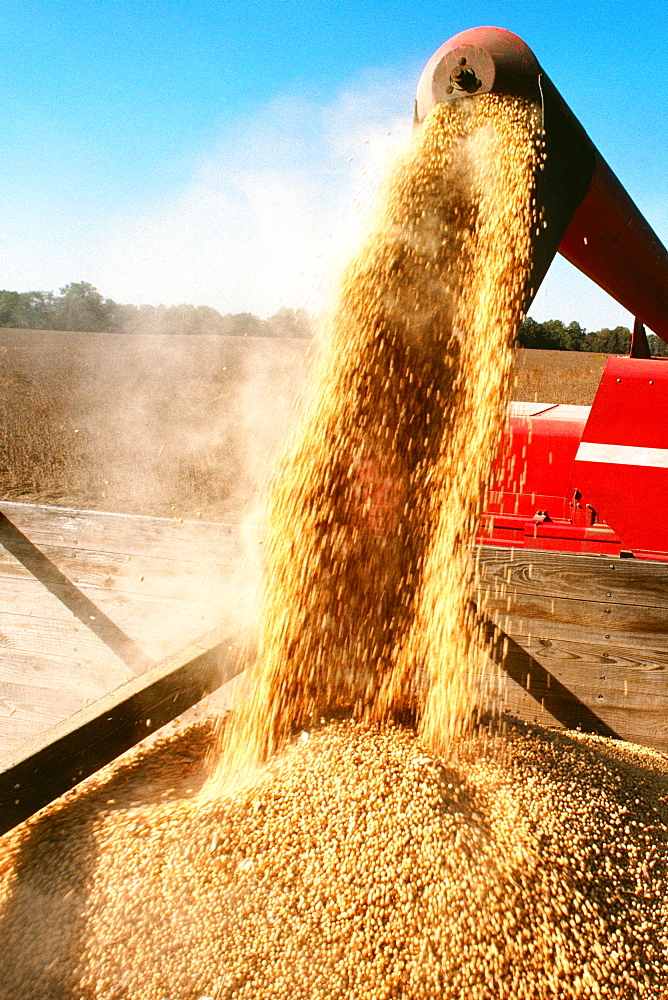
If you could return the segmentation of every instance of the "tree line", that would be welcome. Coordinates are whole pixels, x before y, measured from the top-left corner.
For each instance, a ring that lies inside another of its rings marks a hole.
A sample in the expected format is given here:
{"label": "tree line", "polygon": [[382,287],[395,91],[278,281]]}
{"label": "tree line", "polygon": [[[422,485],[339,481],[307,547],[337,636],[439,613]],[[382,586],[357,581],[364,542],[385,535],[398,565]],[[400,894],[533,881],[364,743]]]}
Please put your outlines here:
{"label": "tree line", "polygon": [[[0,291],[0,327],[90,332],[113,332],[175,334],[220,334],[232,336],[309,337],[313,331],[307,310],[283,308],[265,321],[248,312],[223,315],[211,307],[186,304],[174,306],[123,305],[103,296],[88,282],[74,282],[60,289],[60,294],[37,291],[30,292]],[[628,354],[630,347],[631,333],[627,327],[604,328],[596,331],[587,331],[576,321],[566,324],[559,320],[540,322],[526,317],[518,334],[518,345],[524,348],[621,354]],[[668,344],[653,334],[648,334],[649,349],[654,356],[668,357]]]}
{"label": "tree line", "polygon": [[[558,320],[550,320],[540,323],[530,318],[526,318],[521,326],[518,338],[519,346],[532,349],[543,349],[567,351],[580,351],[610,354],[629,354],[632,333],[628,327],[618,326],[613,329],[606,328],[596,331],[586,331],[578,322],[572,322],[567,325]],[[668,357],[668,344],[654,334],[648,333],[647,337],[651,355],[658,357]]]}
{"label": "tree line", "polygon": [[60,289],[60,294],[37,291],[32,292],[0,291],[0,327],[89,332],[114,332],[168,334],[219,334],[237,336],[306,337],[312,335],[310,319],[306,310],[283,308],[265,321],[250,313],[221,315],[215,308],[186,304],[174,306],[124,305],[104,297],[88,282],[74,282]]}

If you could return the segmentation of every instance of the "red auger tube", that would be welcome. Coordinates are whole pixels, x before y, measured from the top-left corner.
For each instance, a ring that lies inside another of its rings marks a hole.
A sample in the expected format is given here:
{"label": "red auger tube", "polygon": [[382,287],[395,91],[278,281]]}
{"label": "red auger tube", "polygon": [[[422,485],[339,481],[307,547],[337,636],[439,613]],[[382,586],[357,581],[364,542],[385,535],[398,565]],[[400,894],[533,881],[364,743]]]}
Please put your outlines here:
{"label": "red auger tube", "polygon": [[556,252],[560,252],[571,262],[668,343],[668,253],[559,94],[524,41],[507,30],[491,27],[478,27],[457,34],[438,49],[426,65],[417,89],[416,120],[421,122],[435,103],[456,99],[467,99],[490,92],[528,95],[543,107],[547,161],[537,180],[538,197],[544,207],[547,226],[536,240],[531,289],[534,296]]}

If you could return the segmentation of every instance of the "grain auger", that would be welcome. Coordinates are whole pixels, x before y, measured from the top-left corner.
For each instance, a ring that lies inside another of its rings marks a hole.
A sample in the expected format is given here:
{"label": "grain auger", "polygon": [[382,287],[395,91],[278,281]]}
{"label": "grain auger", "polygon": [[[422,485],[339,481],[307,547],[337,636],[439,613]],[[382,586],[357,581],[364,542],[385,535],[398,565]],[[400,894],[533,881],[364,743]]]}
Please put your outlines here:
{"label": "grain auger", "polygon": [[546,158],[535,185],[547,225],[536,238],[530,292],[535,295],[557,251],[613,297],[635,317],[629,357],[608,357],[592,406],[568,405],[552,401],[511,403],[507,428],[486,502],[479,547],[481,597],[496,637],[496,659],[515,682],[505,696],[504,707],[532,720],[582,728],[668,750],[668,515],[668,359],[651,357],[644,326],[668,342],[668,253],[526,45],[514,33],[484,26],[458,33],[435,52],[420,78],[415,109],[416,128],[437,102],[475,100],[476,95],[491,93],[530,96],[542,109]]}
{"label": "grain auger", "polygon": [[533,98],[542,109],[546,146],[546,163],[538,179],[538,197],[544,208],[546,225],[538,237],[535,249],[533,289],[535,293],[557,251],[611,295],[644,324],[668,342],[668,253],[540,66],[532,51],[519,37],[506,30],[483,26],[461,32],[442,45],[427,63],[418,86],[415,114],[416,122],[421,122],[434,104],[489,93],[516,94]]}
{"label": "grain auger", "polygon": [[645,325],[668,343],[668,253],[524,42],[508,30],[484,26],[461,32],[442,45],[428,62],[419,81],[415,111],[417,126],[436,103],[491,93],[522,95],[533,99],[542,109],[546,158],[537,178],[537,195],[546,223],[535,240],[531,290],[536,293],[557,251],[613,297],[635,317],[630,358],[609,358],[592,408],[547,404],[513,404],[508,440],[498,463],[496,487],[488,504],[485,534],[493,544],[612,554],[624,553],[668,562],[668,520],[665,515],[668,482],[668,362],[650,357]]}

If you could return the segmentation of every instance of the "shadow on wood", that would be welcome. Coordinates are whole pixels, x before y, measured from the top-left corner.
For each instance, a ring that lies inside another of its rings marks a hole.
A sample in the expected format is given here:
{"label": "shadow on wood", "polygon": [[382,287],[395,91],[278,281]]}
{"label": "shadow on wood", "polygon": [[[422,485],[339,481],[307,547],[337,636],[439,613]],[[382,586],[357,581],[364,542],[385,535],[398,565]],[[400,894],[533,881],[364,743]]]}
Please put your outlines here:
{"label": "shadow on wood", "polygon": [[135,642],[73,583],[68,579],[48,557],[0,511],[0,543],[13,556],[53,595],[65,605],[75,616],[113,651],[127,666],[138,672],[148,669],[153,663]]}
{"label": "shadow on wood", "polygon": [[243,643],[218,634],[204,639],[181,653],[170,657],[44,733],[28,741],[17,753],[0,758],[0,835],[9,830],[190,707],[239,673],[244,667]]}
{"label": "shadow on wood", "polygon": [[519,685],[563,726],[619,740],[619,735],[553,675],[513,639],[488,619],[484,624],[484,636],[492,659],[514,681]]}

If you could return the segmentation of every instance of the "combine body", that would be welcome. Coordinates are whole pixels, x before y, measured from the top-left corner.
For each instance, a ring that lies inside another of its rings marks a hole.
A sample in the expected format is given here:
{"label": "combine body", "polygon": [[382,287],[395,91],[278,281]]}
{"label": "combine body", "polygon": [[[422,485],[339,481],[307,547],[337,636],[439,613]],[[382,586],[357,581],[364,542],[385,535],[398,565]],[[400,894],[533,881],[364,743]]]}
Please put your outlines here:
{"label": "combine body", "polygon": [[645,359],[612,357],[608,360],[592,407],[521,403],[511,404],[508,426],[484,514],[481,541],[498,545],[668,561],[668,359]]}

